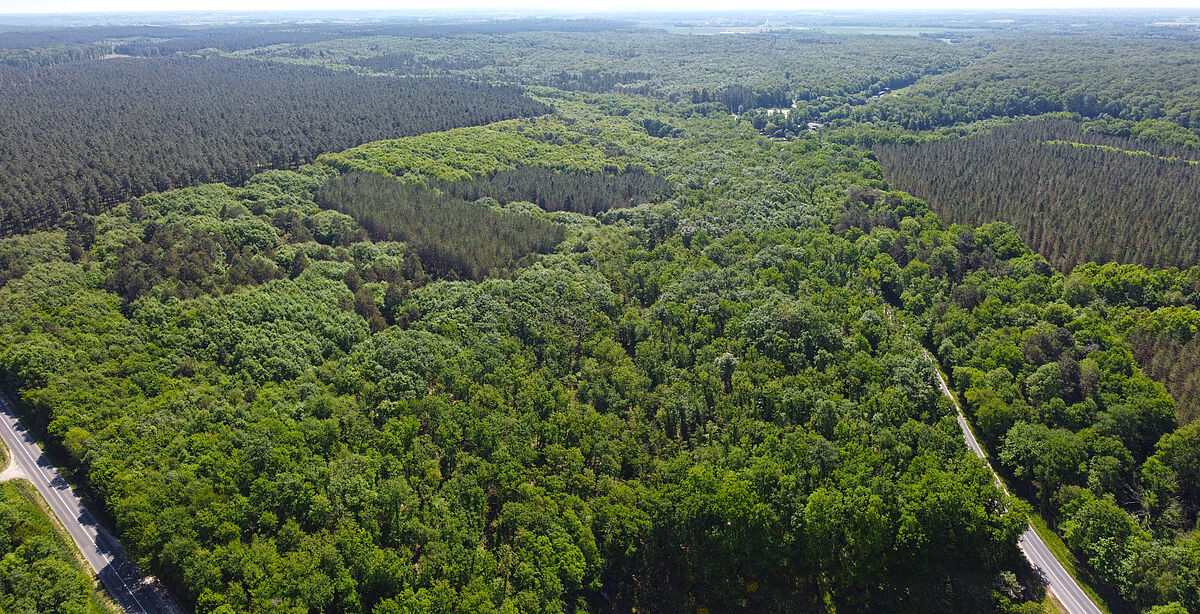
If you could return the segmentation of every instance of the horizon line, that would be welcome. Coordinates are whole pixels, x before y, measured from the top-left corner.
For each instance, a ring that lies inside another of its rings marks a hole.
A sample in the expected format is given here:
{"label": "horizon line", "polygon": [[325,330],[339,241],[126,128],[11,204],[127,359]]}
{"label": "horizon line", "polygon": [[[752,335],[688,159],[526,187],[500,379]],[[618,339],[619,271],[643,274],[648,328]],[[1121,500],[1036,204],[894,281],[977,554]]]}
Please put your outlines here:
{"label": "horizon line", "polygon": [[793,9],[765,8],[714,8],[664,7],[652,9],[624,7],[582,9],[554,8],[538,5],[467,5],[436,8],[388,8],[366,7],[330,8],[215,8],[161,9],[157,8],[85,9],[70,9],[43,11],[9,11],[0,6],[0,15],[7,17],[43,17],[92,15],[98,16],[139,14],[154,15],[208,15],[289,14],[318,14],[341,15],[353,13],[366,13],[404,15],[478,14],[512,12],[540,13],[547,16],[584,16],[617,14],[634,15],[716,15],[784,14],[797,15],[883,14],[920,13],[961,14],[1023,14],[1066,13],[1084,11],[1147,13],[1161,11],[1200,10],[1200,5],[1174,5],[1144,6],[1129,4],[1098,4],[1074,6],[1005,7],[947,8],[931,7],[850,7],[839,10],[797,8]]}

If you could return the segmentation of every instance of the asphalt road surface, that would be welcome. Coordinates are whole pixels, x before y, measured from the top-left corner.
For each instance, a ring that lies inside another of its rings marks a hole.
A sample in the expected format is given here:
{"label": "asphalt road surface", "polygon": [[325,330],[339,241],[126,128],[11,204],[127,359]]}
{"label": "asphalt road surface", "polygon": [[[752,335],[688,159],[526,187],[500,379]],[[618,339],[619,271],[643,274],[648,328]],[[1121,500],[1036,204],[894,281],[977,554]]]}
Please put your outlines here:
{"label": "asphalt road surface", "polygon": [[161,583],[146,577],[126,559],[118,543],[85,507],[66,481],[57,471],[30,434],[21,426],[7,397],[0,393],[0,435],[10,451],[12,467],[5,474],[27,478],[33,484],[70,535],[111,596],[124,612],[138,614],[173,613],[179,611]]}
{"label": "asphalt road surface", "polygon": [[[1101,610],[1096,606],[1063,566],[1032,527],[1028,527],[1019,540],[1019,547],[1034,568],[1042,577],[1048,588],[1070,614],[1102,614]],[[969,448],[988,465],[998,486],[1007,493],[1007,490],[990,464],[982,448],[974,436],[959,404],[950,391],[945,381],[929,353],[922,349],[928,361],[935,364],[935,374],[942,392],[951,400],[957,412],[957,420]]]}

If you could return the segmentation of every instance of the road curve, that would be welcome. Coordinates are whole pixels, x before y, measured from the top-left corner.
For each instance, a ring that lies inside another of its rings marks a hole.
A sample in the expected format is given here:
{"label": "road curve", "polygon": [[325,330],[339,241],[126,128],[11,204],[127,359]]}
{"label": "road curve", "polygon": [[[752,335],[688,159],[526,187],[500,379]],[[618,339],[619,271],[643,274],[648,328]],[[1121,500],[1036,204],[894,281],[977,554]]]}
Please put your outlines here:
{"label": "road curve", "polygon": [[8,398],[0,392],[0,436],[8,447],[16,473],[23,474],[36,488],[55,515],[66,529],[111,596],[125,613],[136,614],[174,613],[179,611],[163,586],[154,579],[143,576],[136,566],[127,560],[119,544],[85,507],[83,503],[45,455],[31,435],[20,423]]}
{"label": "road curve", "polygon": [[[1019,546],[1029,562],[1042,577],[1048,588],[1070,614],[1103,614],[1101,610],[1095,605],[1031,526],[1020,537]],[[1007,493],[1007,490],[990,464],[982,448],[974,436],[960,405],[950,390],[928,351],[921,349],[925,356],[934,367],[934,372],[941,390],[951,401],[957,411],[957,420],[969,448],[986,463],[998,486]]]}

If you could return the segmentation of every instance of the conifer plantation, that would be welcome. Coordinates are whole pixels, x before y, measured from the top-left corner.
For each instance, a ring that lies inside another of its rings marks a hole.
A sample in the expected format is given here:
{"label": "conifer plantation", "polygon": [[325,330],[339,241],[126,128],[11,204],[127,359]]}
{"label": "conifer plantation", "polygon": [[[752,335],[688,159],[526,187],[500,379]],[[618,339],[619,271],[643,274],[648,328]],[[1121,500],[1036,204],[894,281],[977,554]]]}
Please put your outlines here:
{"label": "conifer plantation", "polygon": [[[376,12],[3,16],[0,24],[0,415],[5,484],[0,484],[0,613],[190,612],[195,614],[708,613],[1200,614],[1200,132],[1196,112],[1198,25],[1172,11],[902,12],[739,10],[714,14],[627,14],[627,21]],[[112,536],[92,538],[92,518]]]}
{"label": "conifer plantation", "polygon": [[1200,150],[1082,131],[1078,122],[1057,119],[1016,123],[975,137],[932,140],[916,146],[882,145],[875,147],[886,176],[899,188],[927,200],[935,211],[953,221],[970,225],[1004,220],[1020,230],[1023,241],[1063,269],[1087,262],[1114,262],[1157,267],[1192,267],[1200,261]]}
{"label": "conifer plantation", "polygon": [[411,247],[426,267],[440,276],[480,280],[493,268],[510,264],[528,253],[545,253],[563,239],[562,229],[544,220],[527,215],[498,212],[482,204],[466,202],[422,187],[405,185],[395,179],[372,173],[354,173],[340,176],[325,184],[313,197],[320,206],[351,215],[373,241],[402,241]]}
{"label": "conifer plantation", "polygon": [[7,110],[0,118],[0,160],[6,161],[0,169],[0,234],[50,226],[65,212],[78,210],[92,215],[128,198],[155,191],[216,181],[239,183],[265,168],[292,168],[319,155],[370,141],[546,113],[550,109],[522,95],[519,90],[451,79],[364,78],[343,71],[218,57],[163,57],[82,61],[35,69],[0,68],[0,102]]}

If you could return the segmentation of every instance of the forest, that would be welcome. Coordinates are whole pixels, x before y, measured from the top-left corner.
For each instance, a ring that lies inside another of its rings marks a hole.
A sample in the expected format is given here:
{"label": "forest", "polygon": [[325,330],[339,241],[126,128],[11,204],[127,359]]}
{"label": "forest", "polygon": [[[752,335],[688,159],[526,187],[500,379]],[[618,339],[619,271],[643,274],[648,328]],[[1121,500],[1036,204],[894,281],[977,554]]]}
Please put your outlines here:
{"label": "forest", "polygon": [[[554,252],[500,277],[419,284],[401,298],[395,323],[375,333],[355,305],[364,294],[376,309],[386,307],[390,269],[404,267],[408,246],[349,234],[350,245],[324,244],[290,228],[325,228],[317,201],[363,183],[403,188],[395,178],[331,175],[320,165],[260,174],[241,188],[192,188],[138,199],[95,217],[97,234],[79,261],[71,260],[68,233],[49,231],[5,240],[5,251],[25,260],[29,271],[1,288],[6,382],[22,393],[28,417],[73,459],[106,505],[130,551],[199,611],[424,611],[466,602],[468,609],[557,610],[740,604],[744,608],[816,610],[823,593],[852,609],[900,600],[906,609],[956,607],[989,612],[998,604],[1039,599],[1018,581],[1019,504],[998,493],[983,466],[967,455],[927,362],[913,355],[915,341],[886,319],[885,302],[858,286],[859,247],[825,230],[821,210],[784,190],[760,201],[756,181],[792,166],[844,159],[817,206],[836,207],[839,182],[878,183],[878,167],[848,147],[762,148],[757,135],[721,117],[674,120],[717,137],[739,174],[708,191],[710,156],[694,149],[679,158],[651,155],[681,144],[646,135],[642,123],[628,118],[598,134],[678,166],[657,171],[667,177],[701,175],[682,217],[673,205],[612,209],[603,221],[567,212],[549,214],[565,236]],[[156,223],[203,229],[289,273],[229,293],[216,286],[179,301],[168,277],[126,307],[91,275],[114,276],[124,245],[136,245]],[[51,303],[69,322],[31,329]],[[584,117],[589,109],[573,97],[554,101]],[[493,138],[482,128],[458,130],[456,139]],[[992,587],[996,573],[1008,578],[1001,593]]]}
{"label": "forest", "polygon": [[[1115,311],[1098,296],[1094,278],[1060,274],[1036,259],[1025,278],[1015,283],[1019,270],[999,263],[967,272],[946,260],[946,272],[962,280],[940,290],[947,299],[923,310],[929,342],[952,375],[981,441],[996,455],[1005,473],[1080,556],[1110,602],[1124,602],[1140,608],[1176,601],[1190,612],[1200,606],[1200,579],[1194,565],[1198,542],[1193,528],[1200,502],[1196,497],[1197,425],[1188,409],[1180,410],[1162,386],[1151,381],[1136,362],[1131,344],[1122,338],[1120,308]],[[952,228],[949,236],[959,254],[976,254],[989,240],[981,232]],[[920,309],[926,298],[914,293],[907,299]],[[1136,309],[1146,306],[1130,301],[1122,307]]]}
{"label": "forest", "polygon": [[[147,26],[0,34],[5,59],[0,120],[15,128],[0,183],[6,236],[0,237],[0,384],[23,421],[114,530],[131,559],[196,614],[512,612],[945,612],[1056,613],[1064,610],[1017,545],[1031,522],[1106,614],[1200,614],[1200,314],[1195,186],[1200,136],[1188,115],[1191,29],[1153,29],[1138,12],[1075,31],[1073,14],[991,25],[981,16],[947,17],[927,36],[824,32],[846,24],[826,15],[797,30],[734,19],[745,35],[679,34],[658,23],[544,20],[215,27]],[[40,515],[0,484],[0,610],[96,612],[97,597]],[[1003,482],[966,445],[939,368]],[[91,59],[108,44],[138,58]]]}
{"label": "forest", "polygon": [[1200,128],[1200,60],[1195,53],[1195,33],[1178,41],[1158,36],[1047,36],[1025,35],[981,40],[975,43],[995,50],[963,69],[928,78],[893,96],[888,96],[851,110],[848,115],[858,121],[883,121],[897,124],[909,130],[920,130],[995,117],[1034,115],[1059,111],[1073,112],[1089,117],[1104,115],[1130,120],[1165,119],[1185,127]]}
{"label": "forest", "polygon": [[419,38],[436,38],[474,34],[495,35],[529,31],[580,32],[624,29],[631,25],[625,22],[594,19],[549,19],[526,18],[518,19],[432,23],[420,20],[403,20],[398,23],[361,24],[351,23],[293,23],[197,25],[135,25],[76,27],[0,32],[0,62],[19,67],[46,66],[67,62],[99,58],[112,54],[146,57],[215,50],[227,53],[280,45],[296,45],[328,40],[388,36]]}
{"label": "forest", "polygon": [[83,614],[106,614],[110,611],[94,591],[91,575],[84,572],[72,551],[74,546],[52,523],[34,501],[40,496],[29,484],[7,482],[0,485],[0,550],[4,555],[0,562],[0,610],[15,613],[57,612],[77,612]]}
{"label": "forest", "polygon": [[289,168],[314,159],[320,154],[375,140],[547,113],[549,109],[512,88],[447,79],[422,80],[360,77],[323,68],[280,65],[228,58],[173,57],[157,59],[116,59],[64,64],[49,68],[0,70],[0,129],[6,136],[0,144],[0,234],[50,226],[64,213],[78,210],[93,215],[131,196],[218,180],[237,184],[263,168]]}
{"label": "forest", "polygon": [[435,183],[437,189],[466,200],[490,197],[502,202],[530,202],[547,211],[569,211],[586,215],[594,215],[612,209],[662,201],[670,193],[671,187],[665,179],[635,166],[622,173],[599,172],[585,173],[556,171],[542,167],[528,166],[462,181]]}
{"label": "forest", "polygon": [[1176,400],[1180,423],[1189,423],[1200,417],[1200,348],[1197,333],[1200,329],[1196,310],[1185,308],[1170,307],[1152,311],[1131,313],[1118,324],[1128,340],[1134,356],[1145,371],[1163,384]]}
{"label": "forest", "polygon": [[530,253],[546,253],[563,239],[562,229],[546,221],[528,215],[508,214],[419,187],[406,185],[395,179],[372,173],[343,174],[324,184],[314,195],[314,201],[322,207],[350,215],[373,241],[400,241],[410,246],[419,262],[439,276],[480,280],[496,266],[510,264]]}
{"label": "forest", "polygon": [[941,42],[915,37],[839,36],[810,31],[785,30],[762,35],[709,37],[668,34],[652,30],[597,32],[522,32],[489,37],[467,36],[412,38],[393,36],[333,40],[263,49],[254,56],[332,65],[362,66],[389,74],[452,75],[586,92],[617,92],[646,95],[672,102],[719,103],[732,113],[762,105],[789,107],[795,99],[806,105],[798,112],[816,115],[851,104],[862,104],[885,87],[907,86],[923,76],[958,68],[983,52],[975,47],[950,47]]}
{"label": "forest", "polygon": [[887,177],[899,188],[927,200],[937,213],[967,225],[1002,220],[1020,229],[1023,241],[1063,269],[1087,262],[1114,262],[1149,266],[1190,268],[1200,262],[1200,152],[1186,146],[1149,143],[1143,138],[1112,136],[1066,118],[1015,123],[974,137],[932,140],[916,145],[877,145],[875,149]]}

